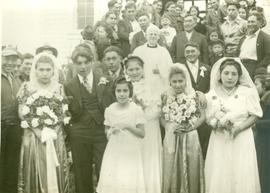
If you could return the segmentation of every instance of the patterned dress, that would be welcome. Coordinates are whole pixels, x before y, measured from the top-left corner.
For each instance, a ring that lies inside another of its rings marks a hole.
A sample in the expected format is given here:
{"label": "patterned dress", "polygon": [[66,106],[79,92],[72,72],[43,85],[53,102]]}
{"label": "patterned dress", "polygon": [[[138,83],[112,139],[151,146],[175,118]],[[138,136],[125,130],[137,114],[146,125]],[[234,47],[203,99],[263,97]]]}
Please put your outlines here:
{"label": "patterned dress", "polygon": [[[56,157],[59,163],[57,167],[55,167],[49,164],[47,155],[46,151],[48,147],[47,148],[47,143],[42,143],[40,134],[42,130],[35,128],[30,128],[24,129],[23,134],[20,161],[19,172],[18,189],[18,193],[47,193],[51,192],[56,193],[70,193],[69,182],[69,166],[66,149],[65,142],[63,127],[59,126],[54,128],[57,134],[57,138],[54,142],[54,146]],[[19,102],[21,106],[26,103],[27,98],[38,91],[32,91],[26,83],[19,92],[18,97]],[[57,180],[51,183],[56,185],[54,188],[48,185],[50,180],[48,172],[56,169],[56,176]],[[51,92],[59,94],[63,94],[62,89],[63,91],[62,85],[59,84],[56,90]],[[21,114],[20,110],[18,114]]]}
{"label": "patterned dress", "polygon": [[[197,129],[186,133],[182,133],[174,134],[174,147],[172,152],[170,146],[167,142],[166,144],[167,138],[170,134],[170,123],[166,123],[165,134],[163,149],[163,193],[205,193],[204,180],[204,163],[200,144]],[[173,94],[168,92],[162,95],[162,106],[165,106],[168,101],[167,98]],[[195,108],[204,108],[205,104],[201,102],[198,95],[196,95],[195,100],[197,104]]]}

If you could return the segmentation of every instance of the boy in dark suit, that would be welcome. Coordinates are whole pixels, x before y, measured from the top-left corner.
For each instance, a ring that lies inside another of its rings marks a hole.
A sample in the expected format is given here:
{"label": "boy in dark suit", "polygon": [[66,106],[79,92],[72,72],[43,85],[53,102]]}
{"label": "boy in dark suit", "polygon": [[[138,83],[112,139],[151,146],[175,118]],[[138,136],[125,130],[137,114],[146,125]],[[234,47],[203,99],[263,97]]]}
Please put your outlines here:
{"label": "boy in dark suit", "polygon": [[109,81],[99,70],[93,70],[93,57],[87,48],[81,47],[77,47],[72,54],[74,66],[78,75],[65,84],[65,93],[71,100],[69,107],[72,117],[70,126],[67,130],[71,148],[74,164],[76,192],[79,193],[94,193],[94,188],[92,182],[92,164],[95,163],[97,176],[98,177],[101,165],[104,150],[107,142],[104,130],[104,124],[103,126],[105,108],[113,102],[107,92],[110,92],[109,85]]}

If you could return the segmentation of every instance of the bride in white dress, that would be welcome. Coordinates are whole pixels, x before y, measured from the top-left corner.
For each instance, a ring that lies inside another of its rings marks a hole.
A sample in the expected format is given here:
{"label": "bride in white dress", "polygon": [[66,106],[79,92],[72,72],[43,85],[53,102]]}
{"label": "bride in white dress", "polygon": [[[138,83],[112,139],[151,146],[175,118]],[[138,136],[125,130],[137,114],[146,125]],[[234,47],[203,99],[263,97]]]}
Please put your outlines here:
{"label": "bride in white dress", "polygon": [[[222,58],[214,64],[211,73],[210,92],[206,94],[207,102],[207,109],[206,114],[208,122],[213,128],[210,139],[207,153],[205,166],[206,184],[206,193],[260,193],[260,187],[253,133],[251,129],[257,118],[262,116],[262,111],[259,102],[259,97],[252,81],[247,71],[238,58]],[[228,130],[222,128],[216,125],[228,126]]]}
{"label": "bride in white dress", "polygon": [[133,94],[134,102],[143,107],[144,115],[146,120],[145,127],[145,136],[142,142],[142,153],[144,173],[146,189],[146,193],[161,193],[162,165],[162,146],[160,128],[159,122],[161,101],[160,96],[153,93],[143,77],[143,62],[141,58],[137,56],[129,56],[125,62],[125,66],[126,72],[133,85],[134,90]]}

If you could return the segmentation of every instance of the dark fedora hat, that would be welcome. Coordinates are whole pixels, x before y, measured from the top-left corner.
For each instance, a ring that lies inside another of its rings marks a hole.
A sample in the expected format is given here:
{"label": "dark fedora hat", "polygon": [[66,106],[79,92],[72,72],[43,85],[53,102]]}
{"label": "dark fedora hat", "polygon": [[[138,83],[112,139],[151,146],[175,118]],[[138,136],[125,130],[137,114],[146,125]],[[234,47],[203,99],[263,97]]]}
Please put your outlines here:
{"label": "dark fedora hat", "polygon": [[37,48],[36,50],[36,54],[38,54],[46,50],[50,50],[56,58],[58,54],[58,53],[57,49],[53,47],[48,44],[44,44],[43,46]]}

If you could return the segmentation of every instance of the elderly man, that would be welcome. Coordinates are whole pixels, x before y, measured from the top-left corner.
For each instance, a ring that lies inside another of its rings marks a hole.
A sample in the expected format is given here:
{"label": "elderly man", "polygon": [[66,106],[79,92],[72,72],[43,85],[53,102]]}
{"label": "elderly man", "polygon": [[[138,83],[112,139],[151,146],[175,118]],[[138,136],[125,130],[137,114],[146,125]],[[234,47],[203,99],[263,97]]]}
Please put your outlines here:
{"label": "elderly man", "polygon": [[144,69],[145,80],[153,90],[153,94],[157,94],[159,95],[165,90],[168,85],[168,77],[169,67],[171,63],[172,65],[172,60],[169,53],[167,49],[158,45],[158,42],[160,34],[159,29],[158,27],[153,25],[154,26],[149,26],[146,31],[146,37],[147,41],[144,45],[140,46],[134,50],[133,54],[140,57],[145,62]]}
{"label": "elderly man", "polygon": [[264,32],[260,30],[260,24],[263,19],[262,15],[257,13],[253,13],[255,14],[251,14],[248,18],[247,31],[247,35],[241,39],[238,49],[241,60],[249,72],[250,75],[253,79],[256,68],[261,67],[267,67],[268,64],[270,64],[270,36]]}
{"label": "elderly man", "polygon": [[196,17],[195,17],[191,15],[186,15],[184,19],[184,27],[185,31],[178,33],[174,38],[171,45],[170,52],[174,62],[178,62],[183,63],[185,62],[185,54],[184,56],[185,44],[190,41],[191,41],[199,45],[200,56],[199,58],[204,64],[208,64],[209,62],[208,49],[207,40],[206,36],[203,35],[195,31],[194,28],[196,25],[196,21],[197,21]]}
{"label": "elderly man", "polygon": [[224,39],[225,43],[225,45],[228,44],[234,44],[235,46],[234,50],[236,53],[237,49],[237,45],[238,45],[241,38],[245,35],[246,31],[247,24],[245,20],[241,19],[238,15],[239,4],[235,3],[228,3],[227,6],[227,12],[228,14],[227,19],[221,26],[221,33]]}
{"label": "elderly man", "polygon": [[2,52],[2,61],[1,84],[1,137],[0,176],[0,192],[7,193],[17,193],[17,188],[19,160],[20,151],[21,143],[21,129],[19,126],[18,109],[16,100],[16,96],[20,86],[20,81],[14,77],[14,70],[17,63],[18,55],[17,51],[11,48],[5,48]]}

